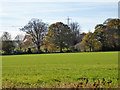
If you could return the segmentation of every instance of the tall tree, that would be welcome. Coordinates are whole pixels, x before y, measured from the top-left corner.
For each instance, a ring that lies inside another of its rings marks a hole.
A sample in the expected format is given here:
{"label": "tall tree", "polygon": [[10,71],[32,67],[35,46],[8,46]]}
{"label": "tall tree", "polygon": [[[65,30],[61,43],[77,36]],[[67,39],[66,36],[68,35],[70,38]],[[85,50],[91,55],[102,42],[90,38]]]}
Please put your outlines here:
{"label": "tall tree", "polygon": [[102,45],[102,43],[96,39],[94,33],[89,32],[88,35],[87,33],[83,39],[82,43],[84,43],[84,45],[88,47],[90,52],[92,51],[99,50],[100,50],[100,49]]}
{"label": "tall tree", "polygon": [[78,22],[72,22],[71,24],[70,22],[70,26],[69,24],[71,31],[72,29],[72,31],[74,35],[75,40],[74,38],[74,44],[78,43],[79,41],[80,43],[80,37],[79,39],[80,35],[80,26]]}
{"label": "tall tree", "polygon": [[11,41],[11,37],[10,33],[6,32],[4,32],[1,38],[2,40],[2,51],[3,49],[4,53],[9,54],[13,51],[15,47],[14,48],[14,44],[12,40]]}
{"label": "tall tree", "polygon": [[114,19],[110,20],[107,24],[107,26],[113,29],[118,29],[116,30],[120,29],[120,19]]}
{"label": "tall tree", "polygon": [[120,50],[120,19],[113,19],[109,21],[106,26],[107,26],[105,33],[105,36],[106,42],[105,42],[107,47],[111,50]]}
{"label": "tall tree", "polygon": [[15,41],[17,44],[17,46],[20,50],[21,51],[23,44],[23,40],[24,36],[22,35],[18,35],[15,37]]}
{"label": "tall tree", "polygon": [[40,53],[40,48],[43,44],[43,40],[44,41],[47,30],[47,24],[38,19],[31,19],[31,21],[29,21],[29,23],[22,28],[19,30],[21,30],[27,33],[28,35],[29,33],[32,37],[32,40],[36,45],[38,49],[38,53]]}
{"label": "tall tree", "polygon": [[2,41],[7,41],[11,40],[11,36],[10,33],[6,32],[4,32],[1,38]]}
{"label": "tall tree", "polygon": [[102,24],[96,25],[94,34],[95,34],[96,39],[100,41],[102,44],[102,50],[108,50],[106,51],[111,50],[118,50],[119,49],[120,50],[119,46],[120,46],[119,42],[120,44],[120,38],[119,40],[120,34],[120,28],[119,30],[120,26],[120,19],[110,19],[112,20],[108,20],[110,21],[105,24],[106,25]]}
{"label": "tall tree", "polygon": [[73,45],[73,34],[71,30],[67,25],[62,23],[63,22],[58,22],[54,24],[53,24],[49,27],[48,36],[47,35],[46,39],[50,45],[50,43],[51,43],[60,48],[60,52],[62,52],[62,49],[66,47],[67,48],[68,48]]}

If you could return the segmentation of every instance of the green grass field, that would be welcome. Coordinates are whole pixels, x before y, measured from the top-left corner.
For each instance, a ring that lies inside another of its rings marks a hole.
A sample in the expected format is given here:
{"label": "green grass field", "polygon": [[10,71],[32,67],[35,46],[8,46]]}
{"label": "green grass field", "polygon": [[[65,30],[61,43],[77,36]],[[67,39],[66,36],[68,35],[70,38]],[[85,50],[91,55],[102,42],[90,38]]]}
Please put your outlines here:
{"label": "green grass field", "polygon": [[[52,54],[24,55],[3,56],[2,57],[2,77],[3,87],[15,87],[19,88],[28,87],[70,87],[76,87],[78,83],[83,82],[83,84],[85,84],[87,79],[88,79],[88,84],[87,84],[82,87],[92,87],[95,82],[98,83],[99,83],[98,79],[99,79],[101,83],[104,77],[106,84],[104,85],[101,84],[100,87],[117,87],[118,73],[118,52],[89,52],[91,53],[85,52],[87,53],[70,53]],[[110,84],[110,85],[106,83],[110,81],[111,80],[112,81]]]}

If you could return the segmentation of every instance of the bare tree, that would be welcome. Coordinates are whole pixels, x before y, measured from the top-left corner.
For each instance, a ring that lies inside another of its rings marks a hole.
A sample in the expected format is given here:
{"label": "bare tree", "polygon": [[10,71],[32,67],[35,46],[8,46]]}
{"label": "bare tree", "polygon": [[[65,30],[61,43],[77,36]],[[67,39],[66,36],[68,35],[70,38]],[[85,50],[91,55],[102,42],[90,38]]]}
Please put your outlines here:
{"label": "bare tree", "polygon": [[38,49],[38,53],[40,53],[40,48],[42,44],[43,46],[43,41],[45,38],[45,37],[47,30],[48,26],[47,28],[47,24],[38,19],[31,19],[31,21],[29,21],[29,23],[22,28],[19,30],[21,30],[32,36],[32,40],[34,44],[35,43],[36,44]]}
{"label": "bare tree", "polygon": [[79,42],[80,30],[80,24],[79,26],[78,22],[73,22],[71,23],[70,24],[70,28],[72,31],[75,37],[74,45],[75,44]]}
{"label": "bare tree", "polygon": [[15,37],[15,41],[17,44],[17,46],[20,50],[21,51],[23,44],[23,40],[24,36],[22,35],[18,35]]}
{"label": "bare tree", "polygon": [[6,32],[4,32],[1,38],[2,42],[1,47],[2,45],[2,51],[3,49],[4,53],[9,54],[14,50],[13,40],[12,42],[10,33]]}
{"label": "bare tree", "polygon": [[70,27],[72,31],[75,35],[75,36],[79,36],[80,32],[80,26],[78,22],[72,22],[71,24],[70,22]]}
{"label": "bare tree", "polygon": [[5,31],[1,37],[2,42],[3,41],[7,41],[11,40],[11,36],[10,33],[6,32]]}

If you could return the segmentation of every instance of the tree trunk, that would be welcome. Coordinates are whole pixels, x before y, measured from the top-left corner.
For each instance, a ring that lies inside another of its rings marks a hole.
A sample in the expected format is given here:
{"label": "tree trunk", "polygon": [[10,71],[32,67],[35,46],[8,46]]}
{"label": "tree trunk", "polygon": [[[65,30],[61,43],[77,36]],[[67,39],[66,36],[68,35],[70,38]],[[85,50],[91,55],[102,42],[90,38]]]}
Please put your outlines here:
{"label": "tree trunk", "polygon": [[60,52],[62,52],[62,42],[60,42]]}
{"label": "tree trunk", "polygon": [[91,46],[90,48],[90,53],[91,51]]}
{"label": "tree trunk", "polygon": [[86,48],[84,48],[84,52],[86,52]]}
{"label": "tree trunk", "polygon": [[94,52],[94,47],[92,47],[92,51]]}
{"label": "tree trunk", "polygon": [[40,53],[40,46],[38,44],[37,49],[38,47],[38,53]]}
{"label": "tree trunk", "polygon": [[60,52],[62,52],[62,47],[60,47]]}
{"label": "tree trunk", "polygon": [[20,52],[22,52],[22,48],[20,46]]}

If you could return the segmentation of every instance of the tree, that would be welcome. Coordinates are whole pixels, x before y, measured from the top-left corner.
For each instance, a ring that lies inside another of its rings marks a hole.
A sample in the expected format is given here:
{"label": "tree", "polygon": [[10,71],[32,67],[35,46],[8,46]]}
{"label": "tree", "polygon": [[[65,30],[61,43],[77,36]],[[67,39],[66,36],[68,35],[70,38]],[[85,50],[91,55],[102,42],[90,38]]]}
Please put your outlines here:
{"label": "tree", "polygon": [[70,28],[72,31],[74,35],[74,45],[79,42],[80,42],[80,37],[79,39],[80,35],[80,26],[77,22],[73,22],[71,23],[70,24]]}
{"label": "tree", "polygon": [[106,26],[107,26],[106,30],[104,31],[105,35],[104,33],[105,41],[105,46],[106,44],[105,48],[106,47],[110,50],[120,50],[119,46],[120,48],[120,19],[113,19],[109,21]]}
{"label": "tree", "polygon": [[96,39],[94,33],[89,32],[88,35],[87,33],[83,39],[82,44],[88,47],[90,52],[92,51],[99,50],[101,48],[102,44],[101,42]]}
{"label": "tree", "polygon": [[4,32],[1,38],[2,41],[7,41],[11,40],[11,36],[10,33],[6,32]]}
{"label": "tree", "polygon": [[37,46],[33,43],[32,38],[32,36],[31,35],[27,35],[27,33],[24,37],[23,41],[24,43],[23,44],[23,48],[28,48],[35,47]]}
{"label": "tree", "polygon": [[104,50],[104,45],[105,47],[104,42],[105,42],[104,31],[106,30],[106,26],[102,24],[99,24],[95,26],[94,36],[100,43],[101,41],[102,47],[101,49]]}
{"label": "tree", "polygon": [[31,21],[29,21],[29,23],[22,28],[19,30],[21,30],[32,36],[32,40],[34,44],[35,43],[38,49],[38,53],[40,53],[40,48],[43,44],[43,40],[44,41],[47,30],[47,24],[38,19],[31,19]]}
{"label": "tree", "polygon": [[20,50],[21,51],[23,44],[23,37],[25,36],[21,35],[17,35],[15,38],[15,42],[17,43],[17,46]]}
{"label": "tree", "polygon": [[106,26],[102,24],[99,24],[95,26],[95,30],[99,29],[103,29],[107,27]]}
{"label": "tree", "polygon": [[15,43],[11,41],[2,41],[2,49],[4,52],[4,53],[8,54],[12,53],[13,49],[14,51],[15,46],[13,44]]}
{"label": "tree", "polygon": [[80,41],[82,42],[78,43],[78,48],[79,46],[80,50],[86,52],[86,51],[88,47],[89,46],[86,46],[84,41]]}
{"label": "tree", "polygon": [[50,52],[55,52],[59,47],[55,45],[53,41],[52,42],[52,38],[50,38],[50,35],[47,35],[51,32],[49,31],[48,30],[48,34],[47,34],[44,42],[45,44],[44,45],[44,49],[46,49]]}
{"label": "tree", "polygon": [[[109,34],[110,40],[112,40],[113,43],[112,45],[114,47],[114,50],[120,50],[120,19],[113,19],[107,23],[107,27],[109,27],[107,28],[109,30],[109,33],[111,31],[111,33]],[[111,35],[110,35],[111,34]]]}
{"label": "tree", "polygon": [[107,26],[113,29],[118,29],[116,30],[120,29],[120,19],[114,19],[110,20],[107,24]]}
{"label": "tree", "polygon": [[75,48],[79,51],[86,51],[86,47],[84,41],[83,43],[83,39],[86,34],[87,33],[82,32],[84,33],[81,33],[79,37],[80,41],[80,42],[75,45]]}
{"label": "tree", "polygon": [[119,31],[120,23],[120,19],[110,19],[112,20],[108,20],[110,21],[108,22],[104,25],[102,24],[96,25],[94,35],[95,33],[95,38],[102,43],[102,49],[103,51],[108,50],[106,51],[111,50],[120,50],[119,48],[120,46],[119,42],[120,44],[119,36],[120,38],[120,29]]}
{"label": "tree", "polygon": [[9,54],[14,50],[15,46],[14,48],[14,43],[11,39],[11,35],[7,32],[4,32],[1,38],[2,40],[2,50],[7,54]]}
{"label": "tree", "polygon": [[62,23],[63,22],[57,22],[57,23],[50,25],[48,32],[48,36],[46,38],[47,43],[50,44],[51,43],[55,45],[55,46],[60,48],[60,51],[61,53],[63,48],[67,48],[67,49],[71,46],[73,45],[73,34],[71,30],[67,25]]}

